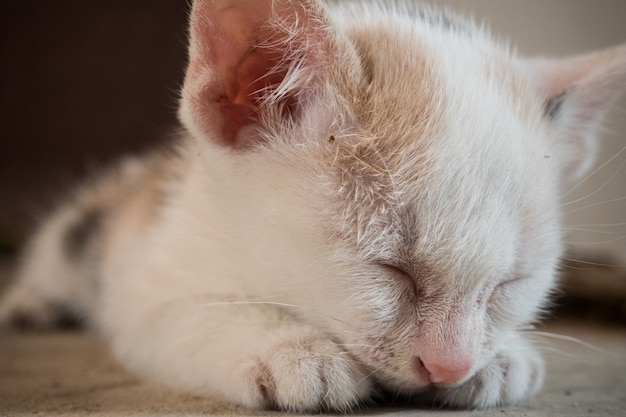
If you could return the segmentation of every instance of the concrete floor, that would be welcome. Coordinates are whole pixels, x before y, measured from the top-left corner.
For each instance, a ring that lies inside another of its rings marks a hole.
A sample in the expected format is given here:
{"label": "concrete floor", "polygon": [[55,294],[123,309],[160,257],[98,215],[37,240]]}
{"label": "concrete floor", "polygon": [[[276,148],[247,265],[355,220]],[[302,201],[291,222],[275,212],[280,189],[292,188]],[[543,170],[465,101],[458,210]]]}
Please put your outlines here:
{"label": "concrete floor", "polygon": [[[33,334],[0,333],[0,416],[132,416],[227,415],[231,416],[272,415],[279,413],[251,413],[215,400],[180,394],[140,379],[127,373],[110,357],[105,346],[91,334],[65,333]],[[547,353],[548,371],[546,386],[538,396],[519,406],[477,411],[430,410],[399,406],[364,410],[355,415],[413,416],[431,416],[626,416],[626,328],[610,327],[581,323],[554,323],[545,327],[545,331],[571,336],[593,344],[594,348],[556,339]]]}
{"label": "concrete floor", "polygon": [[[288,415],[283,413],[269,413],[250,412],[216,400],[177,393],[129,374],[110,356],[106,347],[94,334],[75,332],[20,333],[0,331],[0,416],[158,416],[209,415],[213,416]],[[430,410],[398,405],[361,410],[354,415],[411,416],[528,416],[626,416],[626,326],[609,326],[590,321],[570,321],[550,322],[539,330],[576,339],[580,342],[545,336],[548,368],[546,385],[539,395],[523,404],[512,407],[475,411]],[[9,271],[0,265],[0,285]]]}

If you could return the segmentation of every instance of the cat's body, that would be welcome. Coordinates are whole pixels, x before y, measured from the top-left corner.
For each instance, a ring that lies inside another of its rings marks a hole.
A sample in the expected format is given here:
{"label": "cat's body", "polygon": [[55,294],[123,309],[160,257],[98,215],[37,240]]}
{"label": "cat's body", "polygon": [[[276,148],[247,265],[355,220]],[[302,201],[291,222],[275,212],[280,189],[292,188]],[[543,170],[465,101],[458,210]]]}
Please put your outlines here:
{"label": "cat's body", "polygon": [[129,159],[85,189],[50,218],[30,244],[17,281],[0,305],[0,320],[28,317],[40,326],[53,323],[56,305],[82,316],[105,335],[117,356],[131,369],[193,392],[220,396],[243,405],[297,410],[348,409],[375,395],[378,388],[432,398],[457,406],[477,407],[514,402],[535,392],[542,383],[543,361],[522,330],[535,319],[555,283],[558,259],[562,251],[559,198],[566,184],[588,167],[597,124],[626,79],[626,51],[624,47],[567,61],[529,61],[518,58],[467,22],[411,5],[364,2],[324,7],[315,2],[196,1],[192,12],[190,61],[181,102],[181,119],[189,131],[176,146],[141,159]]}

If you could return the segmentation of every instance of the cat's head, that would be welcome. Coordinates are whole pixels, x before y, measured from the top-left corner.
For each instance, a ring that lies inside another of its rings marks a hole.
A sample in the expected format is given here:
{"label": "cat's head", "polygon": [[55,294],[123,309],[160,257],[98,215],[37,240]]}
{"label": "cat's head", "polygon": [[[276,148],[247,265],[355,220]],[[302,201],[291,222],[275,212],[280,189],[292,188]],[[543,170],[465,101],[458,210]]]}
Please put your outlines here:
{"label": "cat's head", "polygon": [[[599,122],[626,82],[626,46],[566,60],[527,60],[518,58],[488,38],[487,34],[455,18],[407,6],[384,7],[381,2],[367,6],[339,5],[331,15],[318,1],[195,1],[192,13],[190,59],[181,102],[181,118],[196,139],[226,158],[271,161],[257,166],[281,172],[262,190],[276,199],[277,210],[298,211],[297,205],[309,205],[305,222],[321,244],[298,249],[298,242],[277,243],[276,268],[305,270],[292,279],[303,291],[286,299],[307,309],[306,318],[322,325],[385,384],[411,390],[432,383],[453,384],[469,378],[501,349],[515,349],[512,335],[535,319],[554,286],[558,260],[562,250],[559,197],[565,186],[583,175],[593,158]],[[280,260],[280,244],[289,245],[289,260]]]}

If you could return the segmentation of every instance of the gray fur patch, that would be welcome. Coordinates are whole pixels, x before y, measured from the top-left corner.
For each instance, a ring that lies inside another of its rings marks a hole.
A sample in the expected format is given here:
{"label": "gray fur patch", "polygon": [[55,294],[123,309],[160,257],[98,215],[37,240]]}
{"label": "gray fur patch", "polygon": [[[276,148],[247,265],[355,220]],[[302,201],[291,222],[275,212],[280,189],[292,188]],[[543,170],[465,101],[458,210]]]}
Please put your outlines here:
{"label": "gray fur patch", "polygon": [[554,120],[558,117],[563,104],[568,93],[569,89],[566,89],[547,100],[544,104],[544,113],[549,120]]}
{"label": "gray fur patch", "polygon": [[44,314],[32,312],[25,309],[19,309],[11,313],[7,322],[10,328],[20,331],[36,331],[53,329],[64,330],[74,330],[83,328],[85,324],[83,319],[79,314],[68,307],[58,303],[48,302],[44,308]]}
{"label": "gray fur patch", "polygon": [[96,208],[92,208],[85,211],[79,220],[69,227],[63,237],[63,247],[68,258],[75,261],[79,260],[84,257],[89,245],[93,239],[94,235],[97,234],[101,227],[104,215],[103,210]]}

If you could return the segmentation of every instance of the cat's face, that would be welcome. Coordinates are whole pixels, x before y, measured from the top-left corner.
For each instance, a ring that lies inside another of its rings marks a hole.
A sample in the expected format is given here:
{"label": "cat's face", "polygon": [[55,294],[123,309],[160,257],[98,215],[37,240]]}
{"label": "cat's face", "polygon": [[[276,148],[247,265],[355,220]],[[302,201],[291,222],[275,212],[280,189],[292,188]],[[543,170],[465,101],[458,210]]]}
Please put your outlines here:
{"label": "cat's face", "polygon": [[[529,80],[502,56],[452,57],[436,53],[436,43],[416,42],[412,33],[378,31],[375,35],[353,34],[364,70],[361,77],[329,79],[339,103],[312,105],[294,137],[313,132],[285,157],[309,173],[307,193],[314,197],[307,203],[317,207],[317,229],[323,231],[331,248],[323,262],[330,264],[331,276],[310,278],[325,281],[312,295],[307,295],[309,310],[320,310],[328,320],[327,324],[355,355],[388,384],[408,388],[429,384],[428,374],[420,369],[420,361],[455,369],[468,369],[459,380],[468,378],[498,352],[510,333],[532,321],[554,283],[555,268],[561,251],[558,206],[560,173],[555,162],[549,120],[544,117],[541,99],[533,92]],[[343,120],[343,124],[327,125],[328,120]]]}
{"label": "cat's face", "polygon": [[563,61],[519,61],[477,29],[455,28],[452,21],[386,9],[381,2],[336,12],[331,19],[317,1],[298,2],[279,2],[257,10],[249,1],[222,10],[212,2],[196,1],[192,15],[190,64],[183,94],[181,117],[195,137],[210,150],[220,146],[219,158],[232,158],[245,174],[241,178],[243,206],[266,208],[253,210],[246,226],[258,236],[263,267],[252,261],[258,282],[272,283],[276,300],[297,305],[304,319],[322,325],[385,384],[413,390],[434,381],[450,385],[467,379],[502,350],[515,351],[514,334],[534,319],[555,282],[555,272],[561,250],[559,197],[567,177],[579,175],[588,166],[598,120],[615,97],[613,85],[624,81],[624,49]]}

